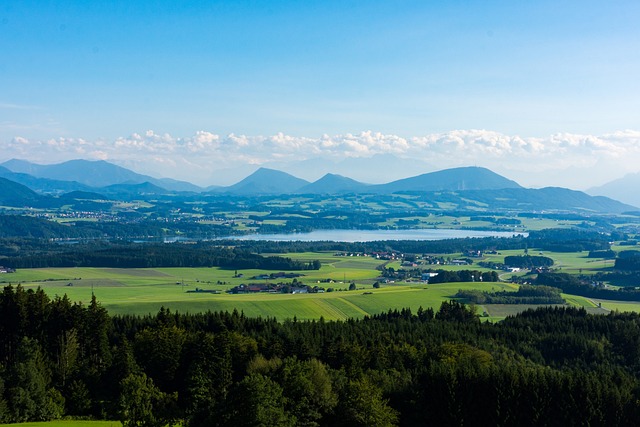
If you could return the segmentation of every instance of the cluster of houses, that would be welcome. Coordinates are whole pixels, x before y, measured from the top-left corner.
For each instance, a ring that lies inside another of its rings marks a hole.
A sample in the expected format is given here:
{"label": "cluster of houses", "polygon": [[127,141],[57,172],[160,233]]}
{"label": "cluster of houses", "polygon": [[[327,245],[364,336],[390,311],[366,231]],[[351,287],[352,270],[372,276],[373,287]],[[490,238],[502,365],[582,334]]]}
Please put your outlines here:
{"label": "cluster of houses", "polygon": [[386,261],[387,260],[397,260],[403,258],[403,254],[395,252],[383,252],[375,251],[370,253],[364,252],[338,252],[334,254],[334,256],[341,257],[369,257],[377,259]]}
{"label": "cluster of houses", "polygon": [[195,290],[188,290],[185,292],[190,293],[203,293],[214,294],[218,294],[221,292],[218,290],[214,290],[204,289],[196,287]]}
{"label": "cluster of houses", "polygon": [[536,274],[547,273],[551,271],[551,269],[550,268],[545,266],[546,267],[535,267],[530,270],[530,274]]}
{"label": "cluster of houses", "polygon": [[[420,263],[432,265],[468,265],[472,264],[472,261],[467,259],[458,259],[450,260],[446,259],[441,256],[425,255],[412,255],[405,258],[405,254],[396,252],[372,252],[368,253],[364,252],[338,252],[333,255],[339,257],[369,257],[385,261],[404,260],[401,267],[412,268],[418,267]],[[469,251],[464,255],[472,257],[482,257],[482,251]],[[472,253],[474,255],[469,255],[468,253]]]}
{"label": "cluster of houses", "polygon": [[488,250],[483,252],[482,250],[468,250],[464,252],[464,256],[474,258],[481,258],[486,254],[488,254],[495,255],[499,253],[495,250]]}
{"label": "cluster of houses", "polygon": [[[299,273],[285,272],[276,272],[278,273],[263,274],[251,277],[250,280],[273,280],[277,279],[296,278],[301,277],[304,275]],[[242,277],[241,273],[235,277]]]}
{"label": "cluster of houses", "polygon": [[284,283],[249,284],[241,284],[230,289],[226,292],[234,294],[259,293],[286,293],[295,294],[318,293],[324,293],[326,289],[316,286],[308,286],[299,282],[296,284]]}
{"label": "cluster of houses", "polygon": [[15,269],[10,268],[8,267],[0,266],[0,273],[15,273]]}
{"label": "cluster of houses", "polygon": [[120,218],[116,215],[100,211],[71,211],[69,212],[59,212],[54,215],[46,213],[40,215],[36,214],[35,217],[41,217],[47,219],[55,218],[74,219],[95,219],[105,221],[116,221]]}

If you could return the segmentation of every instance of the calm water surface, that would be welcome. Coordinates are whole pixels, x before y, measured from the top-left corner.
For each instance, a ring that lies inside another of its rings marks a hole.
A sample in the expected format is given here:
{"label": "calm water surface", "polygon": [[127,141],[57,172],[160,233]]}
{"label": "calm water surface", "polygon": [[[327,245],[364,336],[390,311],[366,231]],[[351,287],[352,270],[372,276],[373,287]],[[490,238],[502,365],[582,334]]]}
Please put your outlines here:
{"label": "calm water surface", "polygon": [[517,234],[524,235],[528,233],[521,233],[490,231],[462,230],[445,229],[421,229],[417,230],[318,230],[306,233],[288,234],[252,234],[241,236],[228,237],[229,239],[244,240],[275,241],[328,241],[351,242],[361,242],[391,240],[440,240],[456,238],[505,237],[511,237]]}

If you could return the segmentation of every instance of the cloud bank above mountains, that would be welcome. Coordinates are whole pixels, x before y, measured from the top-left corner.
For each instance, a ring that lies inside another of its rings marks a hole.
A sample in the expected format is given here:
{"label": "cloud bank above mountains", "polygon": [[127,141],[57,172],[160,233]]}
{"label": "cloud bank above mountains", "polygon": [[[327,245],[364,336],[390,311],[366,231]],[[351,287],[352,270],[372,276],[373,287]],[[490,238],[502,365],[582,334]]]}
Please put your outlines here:
{"label": "cloud bank above mountains", "polygon": [[270,136],[220,135],[202,130],[189,137],[179,137],[150,130],[113,140],[70,138],[39,140],[16,137],[4,145],[2,161],[17,158],[44,164],[55,163],[78,158],[109,161],[152,176],[187,180],[201,185],[230,184],[260,166],[275,167],[311,181],[328,172],[340,173],[365,182],[384,182],[426,172],[460,166],[484,166],[530,187],[555,186],[584,189],[610,181],[626,174],[640,171],[640,131],[627,130],[601,135],[556,134],[543,138],[523,137],[485,130],[459,130],[405,138],[401,136],[368,131],[356,134],[324,135],[316,138],[286,135],[281,133]]}

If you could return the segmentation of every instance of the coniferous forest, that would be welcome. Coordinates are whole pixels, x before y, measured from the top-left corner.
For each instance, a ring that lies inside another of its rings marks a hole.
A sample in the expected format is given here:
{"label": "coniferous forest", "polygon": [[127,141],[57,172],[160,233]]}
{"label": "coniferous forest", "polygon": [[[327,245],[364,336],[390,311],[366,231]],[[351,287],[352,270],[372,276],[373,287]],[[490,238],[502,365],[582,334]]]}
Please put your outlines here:
{"label": "coniferous forest", "polygon": [[427,427],[640,426],[640,0],[604,1],[192,1],[0,0],[0,427]]}
{"label": "coniferous forest", "polygon": [[125,426],[163,426],[182,422],[188,426],[294,426],[533,425],[636,425],[640,415],[640,314],[589,315],[582,309],[562,307],[527,311],[496,324],[481,323],[472,308],[454,301],[444,302],[439,310],[395,310],[359,320],[301,322],[294,319],[280,323],[270,318],[249,318],[240,313],[179,314],[163,309],[154,316],[110,316],[95,299],[86,307],[59,296],[51,301],[43,291],[6,286],[0,297],[0,421],[9,422],[56,419],[64,416],[122,420]]}

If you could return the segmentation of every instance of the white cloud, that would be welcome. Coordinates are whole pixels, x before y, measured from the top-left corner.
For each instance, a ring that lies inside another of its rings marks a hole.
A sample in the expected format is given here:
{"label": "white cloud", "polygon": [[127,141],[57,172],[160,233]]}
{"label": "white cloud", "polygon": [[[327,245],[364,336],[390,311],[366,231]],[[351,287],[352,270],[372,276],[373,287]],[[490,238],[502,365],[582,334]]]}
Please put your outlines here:
{"label": "white cloud", "polygon": [[13,137],[12,143],[16,144],[17,145],[27,145],[31,142],[26,138],[22,137],[15,137],[14,139]]}
{"label": "white cloud", "polygon": [[109,157],[107,153],[103,151],[95,150],[90,153],[90,157],[93,159],[98,160],[108,160]]}
{"label": "white cloud", "polygon": [[[367,158],[380,154],[389,154],[402,158],[422,161],[439,169],[470,165],[484,166],[527,185],[559,185],[585,188],[615,179],[627,173],[640,171],[640,131],[624,130],[602,135],[555,134],[544,138],[528,138],[485,130],[458,130],[408,138],[369,131],[354,134],[324,135],[317,137],[292,136],[281,133],[270,136],[252,136],[231,134],[223,136],[207,131],[199,131],[188,137],[176,137],[169,134],[148,130],[110,141],[75,138],[57,138],[46,140],[32,140],[18,136],[2,145],[3,160],[22,158],[38,163],[53,163],[78,158],[108,160],[154,176],[165,176],[193,181],[202,184],[215,184],[206,180],[217,172],[247,165],[260,165],[275,162],[282,164],[298,162],[313,158],[323,158],[332,163],[347,158]],[[388,174],[390,180],[402,177],[403,170],[379,171]],[[573,167],[571,176],[562,177],[562,171]],[[557,182],[559,174],[566,182]]]}

